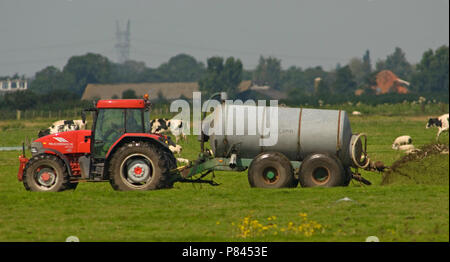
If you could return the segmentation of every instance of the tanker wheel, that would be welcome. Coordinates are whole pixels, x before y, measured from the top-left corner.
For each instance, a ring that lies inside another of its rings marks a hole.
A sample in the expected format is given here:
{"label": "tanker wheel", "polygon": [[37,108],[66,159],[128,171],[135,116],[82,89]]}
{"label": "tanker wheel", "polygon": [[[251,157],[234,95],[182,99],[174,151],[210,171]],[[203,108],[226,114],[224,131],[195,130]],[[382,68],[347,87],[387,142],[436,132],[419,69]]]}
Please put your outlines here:
{"label": "tanker wheel", "polygon": [[132,142],[122,146],[116,151],[111,160],[109,167],[110,183],[115,190],[125,191],[134,190],[151,190],[171,187],[175,181],[174,177],[169,175],[169,171],[176,167],[176,160],[171,152],[165,149],[161,146],[157,146],[143,142]]}
{"label": "tanker wheel", "polygon": [[286,156],[278,152],[264,152],[255,157],[255,158],[251,163],[248,170],[248,180],[251,187],[266,188],[281,188],[296,187],[298,183],[294,176],[293,168],[289,160]]}
{"label": "tanker wheel", "polygon": [[23,183],[25,188],[30,191],[40,191],[57,192],[69,189],[75,189],[71,184],[69,180],[69,175],[63,161],[55,155],[45,154],[41,154],[31,158],[26,165],[23,174]]}
{"label": "tanker wheel", "polygon": [[307,156],[302,163],[299,176],[299,181],[302,187],[327,187],[344,186],[348,185],[349,180],[348,176],[343,167],[339,159],[332,155],[328,154],[317,153]]}

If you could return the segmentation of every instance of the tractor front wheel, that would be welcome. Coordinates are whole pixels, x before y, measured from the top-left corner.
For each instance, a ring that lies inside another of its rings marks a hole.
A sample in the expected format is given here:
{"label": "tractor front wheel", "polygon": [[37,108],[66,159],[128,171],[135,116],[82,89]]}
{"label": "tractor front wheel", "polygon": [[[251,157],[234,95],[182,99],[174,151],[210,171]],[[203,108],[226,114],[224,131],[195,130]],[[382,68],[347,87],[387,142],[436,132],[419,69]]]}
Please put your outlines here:
{"label": "tractor front wheel", "polygon": [[158,146],[143,142],[132,142],[122,146],[116,151],[111,160],[109,167],[110,183],[115,190],[125,191],[134,190],[151,190],[171,187],[174,183],[174,179],[169,172],[172,169],[176,168],[176,161],[172,154],[163,148]]}
{"label": "tractor front wheel", "polygon": [[76,188],[69,182],[69,175],[63,161],[55,155],[47,154],[41,154],[31,158],[26,165],[23,174],[23,183],[25,188],[30,191],[42,191],[55,192]]}

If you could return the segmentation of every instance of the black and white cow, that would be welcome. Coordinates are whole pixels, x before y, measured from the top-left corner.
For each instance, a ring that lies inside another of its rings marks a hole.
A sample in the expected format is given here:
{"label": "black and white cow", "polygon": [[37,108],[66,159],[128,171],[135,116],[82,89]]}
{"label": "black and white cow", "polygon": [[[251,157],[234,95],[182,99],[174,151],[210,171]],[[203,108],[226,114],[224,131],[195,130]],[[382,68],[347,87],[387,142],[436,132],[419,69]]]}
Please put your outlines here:
{"label": "black and white cow", "polygon": [[160,134],[167,133],[169,130],[169,119],[163,118],[165,119],[159,118],[158,119],[154,119],[150,121],[150,132],[156,134]]}
{"label": "black and white cow", "polygon": [[184,123],[182,120],[176,119],[172,119],[170,120],[169,121],[169,126],[168,124],[171,133],[175,136],[176,142],[177,144],[180,139],[186,140],[186,135],[184,131],[184,126],[183,128]]}
{"label": "black and white cow", "polygon": [[443,115],[442,115],[437,118],[429,118],[429,119],[426,126],[427,129],[434,126],[437,127],[438,127],[438,131],[436,139],[438,142],[440,134],[443,132],[448,132],[449,130],[449,114],[445,114]]}
{"label": "black and white cow", "polygon": [[81,130],[85,129],[87,123],[82,121],[84,120],[60,120],[55,122],[48,128],[39,131],[38,136],[39,137],[40,137],[51,134],[75,130]]}
{"label": "black and white cow", "polygon": [[166,133],[170,133],[175,136],[176,142],[177,144],[180,139],[186,140],[186,135],[183,127],[184,123],[182,120],[176,119],[169,119],[163,118],[165,119],[158,118],[160,119],[154,119],[150,121],[151,133],[161,134]]}

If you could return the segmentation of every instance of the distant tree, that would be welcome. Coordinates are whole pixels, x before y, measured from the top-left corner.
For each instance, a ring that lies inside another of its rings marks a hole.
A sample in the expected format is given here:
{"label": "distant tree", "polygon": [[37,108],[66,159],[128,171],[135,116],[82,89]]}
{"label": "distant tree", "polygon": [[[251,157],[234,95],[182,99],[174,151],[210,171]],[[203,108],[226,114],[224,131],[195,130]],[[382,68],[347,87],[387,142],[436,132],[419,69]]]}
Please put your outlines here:
{"label": "distant tree", "polygon": [[424,53],[421,60],[416,67],[416,71],[412,78],[412,87],[415,91],[422,92],[449,92],[449,46],[440,46],[434,53],[431,49],[425,52]]}
{"label": "distant tree", "polygon": [[351,59],[348,65],[349,66],[351,70],[358,87],[363,87],[365,84],[367,79],[370,75],[372,71],[371,61],[370,54],[369,50],[367,50],[361,58],[356,57]]}
{"label": "distant tree", "polygon": [[227,58],[225,62],[222,57],[216,57],[212,57],[207,60],[207,67],[205,75],[199,80],[199,85],[200,91],[202,91],[204,95],[209,95],[216,92],[227,92],[229,97],[232,98],[238,93],[238,87],[242,80],[242,76],[243,68],[242,63],[239,59],[235,59],[232,57]]}
{"label": "distant tree", "polygon": [[40,100],[38,96],[33,91],[29,90],[24,90],[26,91],[19,91],[8,93],[5,94],[3,100],[4,103],[4,107],[11,109],[18,110],[25,110],[33,108],[38,103],[40,103]]}
{"label": "distant tree", "polygon": [[370,51],[368,50],[366,50],[365,54],[364,54],[362,59],[363,65],[363,70],[366,76],[370,74],[372,72],[372,68],[370,55]]}
{"label": "distant tree", "polygon": [[306,68],[303,72],[303,76],[305,85],[304,90],[312,95],[315,91],[314,84],[315,83],[315,79],[319,77],[320,78],[324,81],[333,81],[333,75],[328,72],[324,71],[322,67],[318,66],[316,67]]}
{"label": "distant tree", "polygon": [[402,79],[407,80],[409,80],[412,74],[413,70],[413,69],[410,63],[406,60],[406,56],[402,49],[398,47],[396,47],[394,53],[390,55],[387,56],[386,60],[379,60],[376,65],[376,67],[377,71],[386,70],[390,70]]}
{"label": "distant tree", "polygon": [[330,97],[331,89],[329,84],[328,81],[324,80],[321,80],[318,85],[317,87],[317,91],[316,96],[321,98]]}
{"label": "distant tree", "polygon": [[105,57],[98,54],[89,53],[81,56],[72,56],[64,67],[63,73],[70,74],[74,77],[74,85],[72,88],[74,92],[81,96],[87,84],[92,83],[106,83],[110,82],[112,69],[112,65],[110,61]]}
{"label": "distant tree", "polygon": [[363,60],[359,58],[356,57],[351,59],[348,65],[353,75],[357,85],[358,86],[362,85],[366,77],[367,73],[365,70],[365,68]]}
{"label": "distant tree", "polygon": [[56,90],[69,90],[74,83],[74,77],[70,74],[64,73],[57,68],[53,66],[48,66],[42,70],[37,72],[34,78],[31,82],[29,88],[35,92],[39,94],[47,93]]}
{"label": "distant tree", "polygon": [[129,60],[121,64],[117,63],[118,64],[112,64],[112,70],[111,74],[110,81],[116,83],[133,83],[140,82],[141,77],[147,68],[144,62],[142,62],[131,60]]}
{"label": "distant tree", "polygon": [[193,57],[189,55],[185,54],[180,54],[173,57],[166,63],[161,64],[157,69],[158,73],[164,82],[189,82],[198,81],[202,77],[205,72],[205,67],[203,63],[199,62]]}
{"label": "distant tree", "polygon": [[259,85],[268,85],[273,88],[280,89],[281,83],[281,60],[273,57],[264,58],[263,56],[260,56],[258,65],[255,70],[253,74],[253,82]]}
{"label": "distant tree", "polygon": [[162,76],[158,70],[153,68],[146,68],[139,76],[137,80],[137,82],[164,82],[165,80],[164,76]]}
{"label": "distant tree", "polygon": [[123,91],[122,95],[122,99],[133,99],[137,98],[136,92],[132,89],[128,89],[124,91]]}
{"label": "distant tree", "polygon": [[252,80],[254,71],[252,70],[247,70],[243,69],[242,79],[243,81],[246,80]]}
{"label": "distant tree", "polygon": [[333,84],[333,90],[335,94],[347,94],[352,93],[355,91],[357,86],[352,73],[349,66],[347,65],[336,71],[336,78]]}
{"label": "distant tree", "polygon": [[293,91],[297,92],[301,92],[302,94],[307,92],[308,82],[305,75],[304,71],[299,67],[292,66],[287,69],[288,70],[282,71],[281,78],[281,90],[287,92]]}

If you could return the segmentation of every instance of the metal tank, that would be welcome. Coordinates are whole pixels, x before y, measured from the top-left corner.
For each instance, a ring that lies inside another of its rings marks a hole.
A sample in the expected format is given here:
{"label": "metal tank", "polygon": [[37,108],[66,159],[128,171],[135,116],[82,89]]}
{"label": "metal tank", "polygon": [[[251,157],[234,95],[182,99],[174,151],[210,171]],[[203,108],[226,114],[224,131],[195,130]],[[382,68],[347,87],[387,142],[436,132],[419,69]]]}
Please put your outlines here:
{"label": "metal tank", "polygon": [[[366,163],[361,136],[362,134],[353,134],[351,128],[347,113],[341,110],[330,110],[299,108],[278,107],[276,115],[278,116],[278,139],[274,145],[267,146],[261,145],[261,138],[267,138],[269,134],[263,135],[260,127],[265,126],[269,127],[274,118],[274,114],[271,115],[269,107],[260,107],[248,105],[221,104],[220,108],[216,107],[213,114],[204,123],[209,134],[209,142],[215,157],[229,157],[234,153],[240,158],[253,158],[262,152],[275,151],[282,153],[291,161],[301,161],[312,153],[329,153],[337,156],[344,166],[363,167]],[[249,123],[258,127],[249,129]],[[236,128],[239,123],[242,129]],[[241,133],[236,132],[241,129]],[[234,132],[225,132],[230,130]]]}

